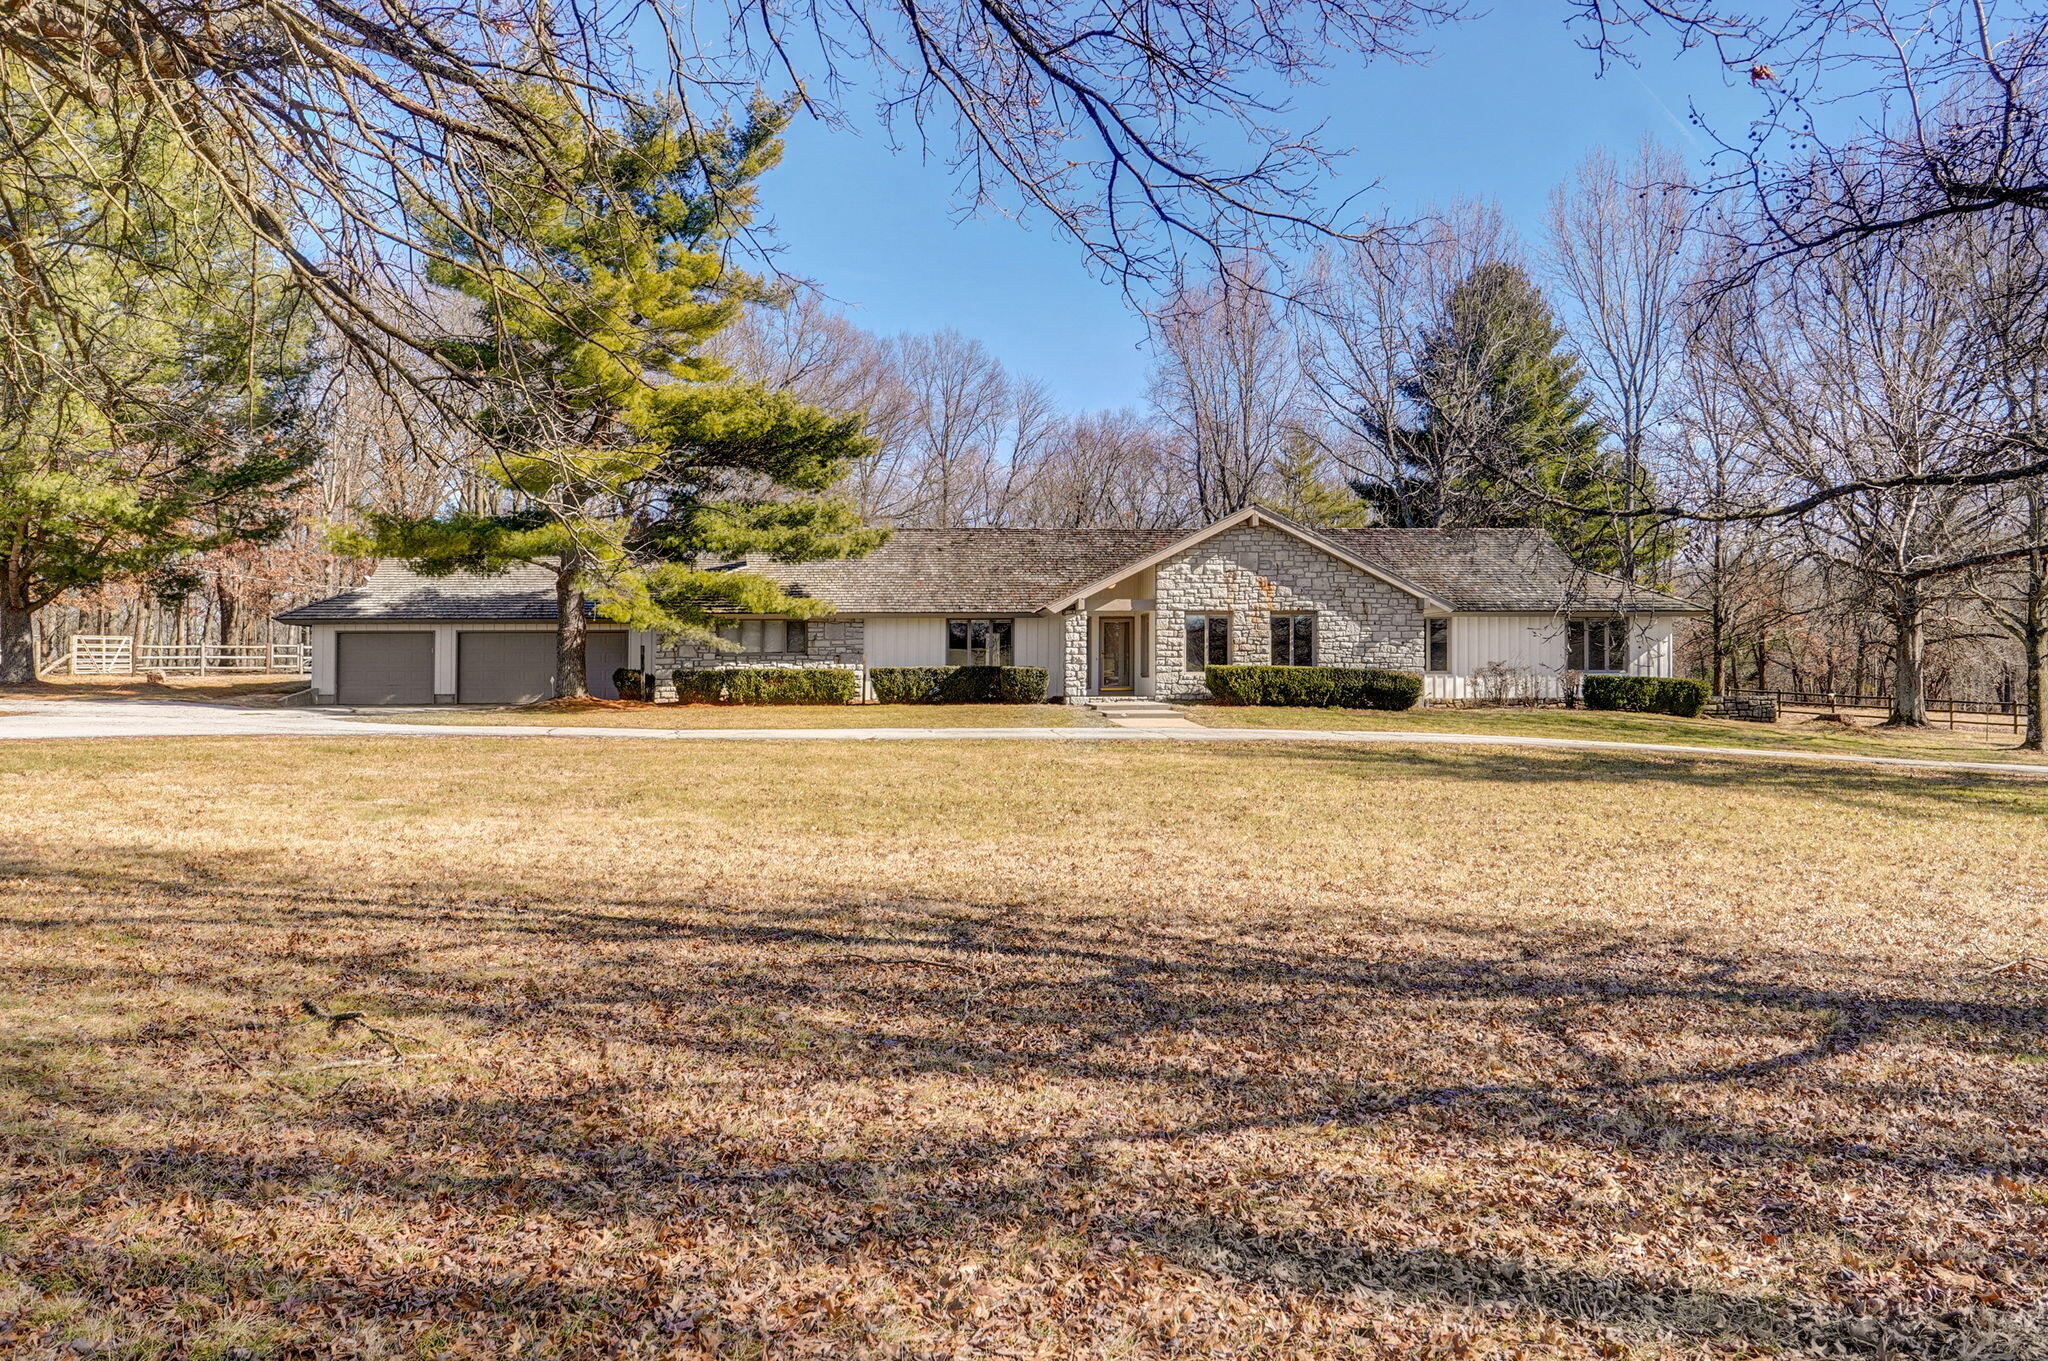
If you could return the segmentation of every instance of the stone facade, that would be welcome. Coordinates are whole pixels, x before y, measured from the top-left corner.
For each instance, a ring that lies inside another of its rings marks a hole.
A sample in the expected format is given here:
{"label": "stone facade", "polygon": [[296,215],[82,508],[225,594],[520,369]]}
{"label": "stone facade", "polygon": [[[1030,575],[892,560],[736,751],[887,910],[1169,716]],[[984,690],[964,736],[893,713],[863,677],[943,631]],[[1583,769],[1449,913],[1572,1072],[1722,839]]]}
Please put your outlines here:
{"label": "stone facade", "polygon": [[1088,613],[1076,608],[1062,616],[1062,664],[1064,695],[1069,702],[1075,702],[1089,694],[1090,666],[1089,645],[1090,629]]}
{"label": "stone facade", "polygon": [[741,653],[722,651],[697,640],[663,637],[654,648],[654,666],[658,684],[669,685],[674,670],[712,668],[860,668],[865,655],[865,621],[859,618],[826,617],[807,621],[807,649],[801,653]]}
{"label": "stone facade", "polygon": [[1316,613],[1316,659],[1319,664],[1421,671],[1425,665],[1423,607],[1414,597],[1279,529],[1244,524],[1202,542],[1158,564],[1155,591],[1155,694],[1164,699],[1196,699],[1208,695],[1199,670],[1187,667],[1184,617],[1190,613],[1230,614],[1232,663],[1261,664],[1271,662],[1270,618],[1274,612],[1303,611]]}

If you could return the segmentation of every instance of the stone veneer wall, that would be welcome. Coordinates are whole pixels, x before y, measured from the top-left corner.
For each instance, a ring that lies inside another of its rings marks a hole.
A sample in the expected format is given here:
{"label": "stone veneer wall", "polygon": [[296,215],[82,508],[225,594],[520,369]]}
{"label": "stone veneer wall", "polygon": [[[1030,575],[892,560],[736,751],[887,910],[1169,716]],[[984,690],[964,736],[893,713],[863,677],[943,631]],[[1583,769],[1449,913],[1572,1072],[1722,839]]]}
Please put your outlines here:
{"label": "stone veneer wall", "polygon": [[803,653],[766,653],[752,654],[721,651],[699,641],[677,638],[658,639],[653,655],[657,682],[666,688],[676,669],[728,668],[818,668],[862,666],[865,654],[864,619],[828,617],[808,621],[807,650]]}
{"label": "stone veneer wall", "polygon": [[1275,612],[1306,611],[1317,614],[1317,663],[1421,671],[1425,662],[1422,604],[1413,597],[1278,529],[1244,524],[1198,544],[1158,565],[1155,593],[1155,671],[1157,696],[1172,699],[1206,697],[1200,671],[1187,668],[1184,616],[1191,613],[1229,613],[1232,620],[1232,663],[1258,664],[1271,662],[1270,616]]}
{"label": "stone veneer wall", "polygon": [[1089,616],[1084,610],[1076,609],[1062,616],[1062,662],[1065,700],[1070,703],[1077,703],[1089,694],[1090,668],[1090,629]]}

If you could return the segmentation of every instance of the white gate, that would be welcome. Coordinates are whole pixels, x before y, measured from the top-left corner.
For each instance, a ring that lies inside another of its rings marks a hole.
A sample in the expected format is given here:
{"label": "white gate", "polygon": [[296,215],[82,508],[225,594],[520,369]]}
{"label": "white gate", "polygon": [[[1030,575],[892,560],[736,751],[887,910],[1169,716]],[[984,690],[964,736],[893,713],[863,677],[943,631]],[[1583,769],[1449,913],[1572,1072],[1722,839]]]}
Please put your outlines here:
{"label": "white gate", "polygon": [[111,674],[130,674],[134,668],[134,638],[126,635],[73,635],[70,640],[68,672],[73,675]]}

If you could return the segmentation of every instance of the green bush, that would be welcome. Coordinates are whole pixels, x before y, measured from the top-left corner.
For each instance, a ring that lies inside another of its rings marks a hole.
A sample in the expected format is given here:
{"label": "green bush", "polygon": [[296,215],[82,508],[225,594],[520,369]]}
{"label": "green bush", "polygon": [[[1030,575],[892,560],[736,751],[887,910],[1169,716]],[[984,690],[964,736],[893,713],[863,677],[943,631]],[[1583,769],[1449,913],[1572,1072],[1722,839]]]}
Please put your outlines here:
{"label": "green bush", "polygon": [[1401,710],[1411,708],[1421,696],[1422,677],[1411,673],[1365,668],[1324,666],[1212,665],[1205,669],[1205,684],[1220,703],[1242,705],[1355,708]]}
{"label": "green bush", "polygon": [[1707,683],[1698,680],[1600,674],[1585,676],[1580,687],[1587,709],[1662,714],[1687,718],[1698,717],[1711,695]]}
{"label": "green bush", "polygon": [[623,667],[615,669],[611,679],[620,700],[637,701],[652,701],[655,697],[656,677],[651,673]]}
{"label": "green bush", "polygon": [[676,670],[674,677],[678,702],[745,705],[852,704],[857,697],[858,685],[854,671],[835,668],[704,668]]}
{"label": "green bush", "polygon": [[986,703],[1042,703],[1046,697],[1048,678],[1044,668],[1024,667],[967,666],[961,667],[880,667],[869,670],[870,685],[877,702],[903,704]]}

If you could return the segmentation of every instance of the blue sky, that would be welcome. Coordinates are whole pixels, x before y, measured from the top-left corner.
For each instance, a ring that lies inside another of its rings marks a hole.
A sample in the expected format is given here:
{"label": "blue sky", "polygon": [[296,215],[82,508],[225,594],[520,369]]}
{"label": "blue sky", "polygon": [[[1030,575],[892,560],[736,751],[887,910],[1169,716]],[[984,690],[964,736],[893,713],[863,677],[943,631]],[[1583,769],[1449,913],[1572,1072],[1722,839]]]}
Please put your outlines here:
{"label": "blue sky", "polygon": [[[816,281],[863,326],[885,333],[953,328],[984,341],[1008,366],[1044,379],[1063,404],[1076,408],[1141,404],[1147,377],[1142,328],[1118,288],[1090,277],[1078,249],[1043,222],[990,214],[965,220],[944,158],[923,159],[915,145],[893,151],[855,95],[849,99],[852,130],[805,121],[791,129],[784,163],[763,186],[788,271]],[[1678,57],[1668,44],[1645,43],[1639,69],[1616,67],[1600,78],[1593,57],[1575,46],[1558,0],[1502,0],[1497,12],[1439,31],[1435,58],[1422,67],[1382,63],[1333,70],[1322,85],[1296,91],[1297,127],[1325,121],[1325,144],[1348,149],[1327,201],[1379,184],[1360,204],[1402,214],[1461,196],[1493,195],[1526,237],[1538,234],[1547,194],[1594,147],[1628,150],[1646,130],[1692,157],[1706,152],[1706,139],[1685,124],[1689,100],[1725,131],[1738,133],[1754,97],[1726,83],[1717,65],[1700,55]]]}

